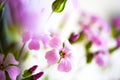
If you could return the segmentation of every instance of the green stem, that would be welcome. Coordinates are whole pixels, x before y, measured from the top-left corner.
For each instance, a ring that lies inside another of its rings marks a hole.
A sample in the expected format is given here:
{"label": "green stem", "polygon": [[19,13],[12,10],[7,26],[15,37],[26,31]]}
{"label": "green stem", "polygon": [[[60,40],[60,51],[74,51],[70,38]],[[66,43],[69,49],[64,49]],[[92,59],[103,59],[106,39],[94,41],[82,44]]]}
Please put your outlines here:
{"label": "green stem", "polygon": [[57,63],[61,63],[60,62],[62,58],[61,56]]}
{"label": "green stem", "polygon": [[24,48],[26,44],[27,43],[24,43],[20,50],[19,55],[18,53],[18,58],[19,60],[23,52]]}
{"label": "green stem", "polygon": [[1,42],[0,44],[0,52],[3,53],[4,53],[2,47]]}
{"label": "green stem", "polygon": [[111,54],[116,50],[118,49],[117,45],[116,47],[112,48],[109,50],[110,54]]}

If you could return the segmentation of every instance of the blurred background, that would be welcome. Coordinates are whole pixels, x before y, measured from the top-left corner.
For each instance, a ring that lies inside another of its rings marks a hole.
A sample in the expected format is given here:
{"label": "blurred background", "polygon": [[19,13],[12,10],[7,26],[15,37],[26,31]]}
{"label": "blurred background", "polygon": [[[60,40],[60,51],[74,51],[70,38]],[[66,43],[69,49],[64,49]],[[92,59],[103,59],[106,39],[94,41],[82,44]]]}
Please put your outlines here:
{"label": "blurred background", "polygon": [[[105,40],[105,44],[101,46],[97,46],[93,44],[92,47],[90,45],[90,52],[92,56],[92,60],[87,62],[91,57],[87,57],[86,45],[88,41],[89,44],[89,42],[88,38],[82,40],[82,41],[72,44],[72,47],[73,61],[71,61],[72,66],[73,66],[71,71],[67,73],[58,71],[57,68],[58,64],[52,65],[48,65],[46,58],[45,60],[45,55],[47,51],[51,50],[51,48],[46,48],[42,43],[40,49],[41,50],[31,50],[27,47],[28,43],[25,45],[25,49],[22,51],[24,52],[28,51],[24,58],[20,58],[20,63],[21,71],[23,74],[24,70],[28,69],[34,65],[38,65],[39,66],[36,71],[35,73],[39,72],[40,71],[44,71],[45,74],[38,80],[62,80],[60,79],[69,80],[120,80],[120,47],[115,47],[119,44],[116,42],[116,38],[120,35],[120,0],[67,0],[65,7],[63,11],[59,13],[53,12],[52,14],[52,8],[51,6],[54,1],[55,0],[48,0],[43,2],[38,0],[37,0],[38,2],[32,4],[34,4],[31,10],[27,10],[31,12],[33,11],[37,12],[36,5],[41,5],[40,8],[45,8],[45,10],[40,10],[44,12],[42,15],[42,19],[38,19],[38,26],[40,20],[40,25],[45,26],[45,28],[43,27],[37,27],[35,31],[33,26],[31,29],[37,33],[37,31],[40,35],[42,32],[39,33],[39,30],[44,31],[48,30],[52,33],[58,33],[60,34],[63,41],[70,38],[71,33],[79,34],[80,32],[80,38],[82,38],[82,33],[84,30],[83,26],[86,24],[90,26],[92,31],[97,31],[98,27],[102,25],[102,29],[104,30],[99,29],[100,33],[97,33],[97,37],[98,37],[102,36],[101,40]],[[0,41],[2,46],[3,44],[3,50],[5,51],[5,55],[8,51],[14,52],[14,55],[17,56],[14,49],[19,49],[23,45],[22,40],[21,33],[25,31],[19,27],[16,27],[19,25],[14,24],[14,20],[13,23],[11,19],[14,15],[13,14],[9,15],[9,7],[8,4],[5,8],[4,19],[0,24]],[[93,57],[95,52],[99,51],[102,50],[108,50],[109,54],[109,59],[105,57],[105,61],[106,59],[108,63],[106,66],[102,67],[97,64],[94,57]],[[114,19],[115,17],[119,18],[118,25],[116,28],[116,24],[114,24]],[[96,16],[95,19],[98,18],[98,24],[95,20],[92,24],[91,19],[92,16]],[[27,1],[31,1],[31,3],[26,6],[27,8],[27,6],[31,7],[32,2],[34,2],[34,0],[26,0],[27,3]],[[115,26],[116,30],[114,32],[114,28]],[[4,23],[4,29],[2,26]],[[9,48],[11,49],[13,50],[9,50]],[[35,17],[36,19],[36,16],[32,16]],[[26,21],[27,19],[23,20]],[[33,22],[34,24],[34,19]]]}

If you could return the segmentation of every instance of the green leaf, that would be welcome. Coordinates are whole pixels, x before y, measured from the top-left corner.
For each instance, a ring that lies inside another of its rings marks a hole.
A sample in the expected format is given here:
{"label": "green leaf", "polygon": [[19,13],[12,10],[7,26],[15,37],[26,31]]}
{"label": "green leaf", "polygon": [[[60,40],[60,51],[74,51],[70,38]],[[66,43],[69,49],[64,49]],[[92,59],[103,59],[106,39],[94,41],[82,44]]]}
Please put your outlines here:
{"label": "green leaf", "polygon": [[93,58],[93,54],[89,53],[88,52],[86,56],[87,60],[87,63],[91,63],[91,62]]}
{"label": "green leaf", "polygon": [[41,80],[49,80],[49,76],[47,75]]}
{"label": "green leaf", "polygon": [[85,45],[86,52],[89,53],[90,51],[91,45],[92,47],[92,42],[91,41],[89,42]]}
{"label": "green leaf", "polygon": [[55,12],[59,13],[63,11],[65,7],[66,1],[68,0],[57,0],[53,2],[52,7],[53,12]]}
{"label": "green leaf", "polygon": [[8,72],[5,71],[6,79],[7,80],[11,80],[9,75]]}
{"label": "green leaf", "polygon": [[115,37],[119,36],[119,32],[117,28],[114,26],[112,28],[112,36]]}
{"label": "green leaf", "polygon": [[24,79],[29,77],[33,75],[32,74],[29,70],[25,70],[23,75],[22,75]]}
{"label": "green leaf", "polygon": [[86,36],[85,36],[84,32],[80,32],[80,34],[79,32],[80,36],[76,42],[77,44],[77,42],[81,42],[85,40]]}
{"label": "green leaf", "polygon": [[2,17],[3,11],[3,6],[1,2],[0,5],[0,22]]}
{"label": "green leaf", "polygon": [[2,10],[3,6],[2,2],[1,4],[0,2],[0,10]]}
{"label": "green leaf", "polygon": [[110,54],[111,54],[118,49],[117,45],[116,47],[109,49]]}

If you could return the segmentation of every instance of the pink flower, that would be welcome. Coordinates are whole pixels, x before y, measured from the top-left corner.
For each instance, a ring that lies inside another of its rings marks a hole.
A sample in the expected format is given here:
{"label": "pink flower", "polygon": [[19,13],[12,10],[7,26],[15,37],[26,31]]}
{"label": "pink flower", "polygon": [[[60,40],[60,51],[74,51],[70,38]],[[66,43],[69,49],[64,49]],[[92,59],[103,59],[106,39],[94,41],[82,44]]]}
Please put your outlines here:
{"label": "pink flower", "polygon": [[[19,62],[15,60],[15,58],[14,57],[13,54],[8,54],[4,60],[4,55],[3,54],[0,54],[0,78],[1,78],[1,80],[6,80],[6,77],[5,77],[5,71],[8,72],[9,76],[11,80],[16,80],[16,77],[19,75],[20,72],[20,69],[17,66],[19,64]],[[16,65],[16,66],[15,65]]]}
{"label": "pink flower", "polygon": [[7,7],[9,10],[10,11],[8,15],[11,19],[10,19],[14,26],[14,24],[16,24],[20,27],[22,27],[22,29],[34,32],[35,33],[43,33],[50,29],[50,27],[45,25],[46,22],[51,12],[50,13],[49,6],[51,6],[48,1],[38,0],[8,0],[8,5]]}
{"label": "pink flower", "polygon": [[98,28],[99,28],[106,31],[106,32],[110,32],[110,27],[108,23],[99,16],[95,15],[91,15],[91,20],[93,23],[97,23],[98,24]]}
{"label": "pink flower", "polygon": [[109,58],[110,56],[108,51],[100,51],[94,55],[95,62],[101,67],[104,67],[108,65],[109,63]]}
{"label": "pink flower", "polygon": [[87,22],[88,20],[87,25],[91,26],[95,24],[97,24],[97,26],[96,26],[99,30],[103,30],[107,32],[110,32],[110,26],[103,18],[98,15],[95,15],[88,12],[83,11],[82,14],[82,15],[85,19],[85,21],[81,21],[81,23],[86,23],[86,20]]}
{"label": "pink flower", "polygon": [[113,19],[113,23],[118,30],[120,30],[120,16],[115,16]]}
{"label": "pink flower", "polygon": [[54,49],[47,52],[45,57],[47,60],[48,64],[50,64],[50,65],[58,63],[58,69],[59,71],[68,72],[70,71],[72,67],[71,60],[72,56],[70,50],[70,45],[69,47],[68,43],[65,43],[64,45],[64,42],[62,46],[62,43],[58,37],[54,37],[52,40],[51,45]]}
{"label": "pink flower", "polygon": [[47,46],[49,41],[51,38],[52,37],[48,34],[38,34],[40,35],[28,32],[24,32],[23,35],[22,42],[24,43],[28,42],[28,48],[31,50],[39,50],[40,48],[40,41],[45,45],[43,46]]}
{"label": "pink flower", "polygon": [[51,31],[51,26],[46,25],[46,21],[47,23],[48,21],[49,16],[51,13],[49,9],[49,6],[51,6],[49,3],[49,2],[41,0],[8,0],[7,5],[5,10],[8,9],[7,15],[5,16],[7,16],[5,20],[9,21],[11,25],[16,25],[14,26],[20,27],[21,33],[23,30],[23,36],[22,34],[23,38],[23,43],[28,42],[30,43],[28,45],[29,49],[34,50],[39,50],[40,48],[40,42],[41,40],[45,47],[46,45],[47,47],[47,43],[48,41],[50,36],[49,35],[50,29]]}
{"label": "pink flower", "polygon": [[91,30],[89,26],[88,25],[84,25],[83,30],[83,32],[87,35],[88,39],[94,43],[95,44],[99,46],[101,46],[105,45],[105,40],[100,36],[102,35],[100,35],[96,32]]}

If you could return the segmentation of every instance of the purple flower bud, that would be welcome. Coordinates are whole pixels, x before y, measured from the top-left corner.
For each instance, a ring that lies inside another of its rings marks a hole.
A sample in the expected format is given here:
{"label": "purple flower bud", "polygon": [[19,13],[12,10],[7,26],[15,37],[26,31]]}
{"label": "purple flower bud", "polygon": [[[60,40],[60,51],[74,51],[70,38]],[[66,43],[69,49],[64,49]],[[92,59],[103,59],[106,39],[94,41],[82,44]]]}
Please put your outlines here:
{"label": "purple flower bud", "polygon": [[32,73],[36,70],[36,68],[39,66],[35,65],[28,70]]}
{"label": "purple flower bud", "polygon": [[81,34],[76,34],[72,33],[70,36],[69,40],[72,44],[73,43],[79,39],[80,35]]}
{"label": "purple flower bud", "polygon": [[35,80],[39,79],[44,73],[45,72],[40,72],[32,76],[32,79]]}

